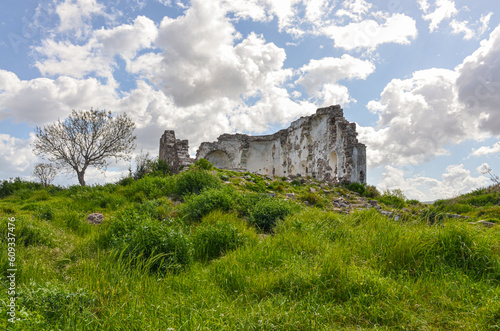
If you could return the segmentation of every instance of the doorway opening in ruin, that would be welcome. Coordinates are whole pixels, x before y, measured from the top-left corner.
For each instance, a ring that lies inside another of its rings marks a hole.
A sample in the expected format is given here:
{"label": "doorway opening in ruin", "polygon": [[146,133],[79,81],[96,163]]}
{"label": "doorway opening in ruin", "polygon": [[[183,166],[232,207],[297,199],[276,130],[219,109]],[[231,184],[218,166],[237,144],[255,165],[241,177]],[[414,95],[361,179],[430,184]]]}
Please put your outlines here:
{"label": "doorway opening in ruin", "polygon": [[332,175],[333,177],[337,177],[338,175],[338,171],[337,164],[338,160],[337,155],[335,151],[332,151],[329,156],[329,166],[331,167],[332,171]]}
{"label": "doorway opening in ruin", "polygon": [[231,165],[230,159],[228,155],[225,151],[218,150],[216,151],[211,152],[205,156],[205,159],[212,163],[216,168],[223,169],[230,169]]}

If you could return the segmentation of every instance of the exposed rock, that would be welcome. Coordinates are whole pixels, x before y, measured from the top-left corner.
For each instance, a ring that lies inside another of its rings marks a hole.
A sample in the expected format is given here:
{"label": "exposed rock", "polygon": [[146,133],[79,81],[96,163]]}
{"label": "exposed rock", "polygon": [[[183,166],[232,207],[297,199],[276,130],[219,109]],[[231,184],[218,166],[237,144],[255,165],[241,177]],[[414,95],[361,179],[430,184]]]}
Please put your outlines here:
{"label": "exposed rock", "polygon": [[86,221],[90,224],[98,225],[101,224],[104,218],[103,214],[99,213],[92,213],[87,216]]}
{"label": "exposed rock", "polygon": [[312,193],[316,193],[316,189],[311,187],[310,189],[309,187],[309,192]]}
{"label": "exposed rock", "polygon": [[479,225],[483,225],[483,226],[491,228],[492,227],[496,225],[497,224],[493,222],[489,222],[484,220],[479,220],[481,221],[474,222],[470,222],[470,224]]}
{"label": "exposed rock", "polygon": [[286,193],[286,197],[291,199],[296,200],[295,195],[294,193]]}
{"label": "exposed rock", "polygon": [[[315,114],[301,118],[291,123],[290,127],[271,135],[257,136],[250,136],[243,134],[223,134],[214,142],[203,142],[197,150],[196,159],[204,158],[213,163],[216,168],[251,172],[271,176],[308,176],[333,183],[342,182],[366,183],[366,146],[357,140],[356,124],[348,122],[344,117],[342,108],[338,105],[317,109]],[[178,169],[183,164],[188,164],[192,162],[187,153],[187,140],[176,140],[173,131],[165,131],[166,138],[162,138],[160,142],[160,159],[168,161],[172,169]],[[302,178],[301,183],[306,183]]]}

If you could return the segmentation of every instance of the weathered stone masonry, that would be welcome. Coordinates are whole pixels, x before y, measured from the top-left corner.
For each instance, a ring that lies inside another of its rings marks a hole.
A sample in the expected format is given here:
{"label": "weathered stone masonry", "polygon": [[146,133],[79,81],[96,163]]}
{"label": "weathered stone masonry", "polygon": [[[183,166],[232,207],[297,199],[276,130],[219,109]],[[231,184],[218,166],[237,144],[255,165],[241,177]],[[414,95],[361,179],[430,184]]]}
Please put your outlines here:
{"label": "weathered stone masonry", "polygon": [[[332,180],[342,182],[366,183],[366,146],[358,142],[355,123],[350,123],[344,118],[342,109],[338,105],[318,109],[314,115],[303,117],[291,123],[290,127],[271,135],[257,136],[250,136],[243,134],[224,134],[219,137],[216,142],[203,142],[197,151],[196,159],[205,158],[219,168],[241,171],[246,171],[273,176],[284,176],[295,175],[310,176],[322,180]],[[179,169],[181,164],[185,165],[192,162],[187,152],[187,141],[176,140],[173,131],[166,131],[160,141],[160,159],[166,160],[173,169]]]}

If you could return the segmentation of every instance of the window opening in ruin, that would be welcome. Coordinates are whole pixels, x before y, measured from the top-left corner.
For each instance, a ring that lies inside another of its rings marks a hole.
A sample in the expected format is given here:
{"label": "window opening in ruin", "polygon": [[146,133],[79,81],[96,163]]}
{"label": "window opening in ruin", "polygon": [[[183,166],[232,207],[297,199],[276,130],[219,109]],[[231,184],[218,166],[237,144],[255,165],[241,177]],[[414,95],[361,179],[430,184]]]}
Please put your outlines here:
{"label": "window opening in ruin", "polygon": [[337,164],[338,160],[337,155],[335,151],[332,151],[329,156],[329,165],[332,169],[332,175],[337,178],[338,174]]}

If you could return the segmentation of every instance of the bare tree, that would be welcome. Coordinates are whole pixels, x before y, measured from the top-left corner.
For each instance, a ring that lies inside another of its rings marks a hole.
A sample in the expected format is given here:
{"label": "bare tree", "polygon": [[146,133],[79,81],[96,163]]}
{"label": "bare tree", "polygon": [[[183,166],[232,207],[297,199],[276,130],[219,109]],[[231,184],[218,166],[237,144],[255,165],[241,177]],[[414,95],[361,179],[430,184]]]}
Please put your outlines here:
{"label": "bare tree", "polygon": [[490,180],[493,182],[497,184],[500,184],[500,178],[499,176],[492,173],[492,170],[486,163],[481,166],[481,173],[483,174],[487,174],[490,176]]}
{"label": "bare tree", "polygon": [[41,184],[45,187],[49,186],[52,182],[57,173],[56,169],[55,168],[52,164],[44,163],[37,163],[34,168],[33,173],[34,176],[38,178]]}
{"label": "bare tree", "polygon": [[124,114],[113,117],[111,112],[91,109],[87,111],[82,110],[74,111],[66,120],[46,125],[42,128],[36,127],[35,131],[36,137],[33,150],[35,154],[43,156],[60,168],[76,172],[80,185],[85,186],[85,172],[90,165],[100,170],[105,170],[109,163],[108,159],[113,157],[117,161],[121,159],[130,159],[129,155],[135,147],[135,137],[133,133],[136,125]]}

